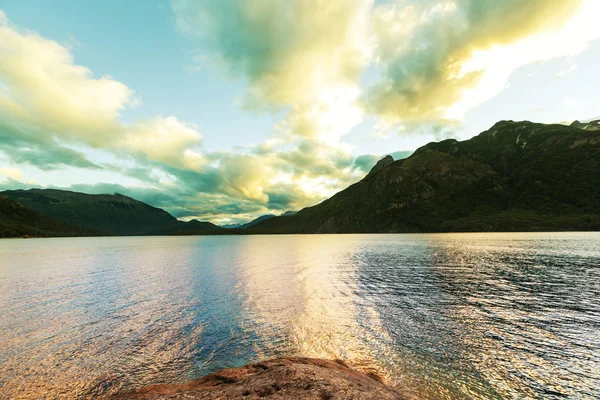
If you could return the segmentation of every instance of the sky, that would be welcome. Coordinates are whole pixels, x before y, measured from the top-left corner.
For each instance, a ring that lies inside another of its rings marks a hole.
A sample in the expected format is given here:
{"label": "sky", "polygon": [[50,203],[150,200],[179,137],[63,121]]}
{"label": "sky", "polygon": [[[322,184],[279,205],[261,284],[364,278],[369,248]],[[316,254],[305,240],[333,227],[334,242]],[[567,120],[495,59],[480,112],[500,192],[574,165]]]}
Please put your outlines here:
{"label": "sky", "polygon": [[596,76],[600,58],[600,1],[594,0],[142,0],[72,1],[68,0],[0,0],[0,190],[39,187],[50,187],[93,193],[121,193],[165,209],[182,220],[197,219],[222,224],[244,222],[265,214],[278,214],[316,204],[362,178],[378,160],[387,154],[400,159],[426,143],[451,138],[465,140],[484,131],[500,120],[527,120],[546,123],[563,123],[600,117],[600,81]]}

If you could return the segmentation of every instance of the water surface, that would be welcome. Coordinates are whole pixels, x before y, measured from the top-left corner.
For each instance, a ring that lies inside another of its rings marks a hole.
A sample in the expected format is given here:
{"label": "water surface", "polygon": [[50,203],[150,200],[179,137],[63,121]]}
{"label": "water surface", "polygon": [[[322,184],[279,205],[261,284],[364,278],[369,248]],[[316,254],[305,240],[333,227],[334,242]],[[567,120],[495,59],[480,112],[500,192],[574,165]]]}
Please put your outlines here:
{"label": "water surface", "polygon": [[181,383],[219,369],[274,357],[295,355],[344,359],[359,369],[378,372],[389,382],[406,386],[408,392],[426,399],[527,399],[550,398],[589,399],[600,397],[600,233],[508,233],[504,234],[224,236],[212,237],[142,237],[0,240],[0,398],[83,398],[116,393],[154,383]]}

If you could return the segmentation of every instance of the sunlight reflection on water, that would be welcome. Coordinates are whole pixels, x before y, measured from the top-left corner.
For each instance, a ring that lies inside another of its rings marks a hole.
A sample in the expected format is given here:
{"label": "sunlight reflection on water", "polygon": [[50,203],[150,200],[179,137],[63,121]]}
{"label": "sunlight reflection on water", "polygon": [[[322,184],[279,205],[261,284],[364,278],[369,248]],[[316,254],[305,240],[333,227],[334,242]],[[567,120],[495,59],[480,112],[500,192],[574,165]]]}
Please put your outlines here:
{"label": "sunlight reflection on water", "polygon": [[360,369],[379,372],[390,383],[402,383],[421,398],[598,398],[600,392],[600,233],[523,234],[507,234],[252,236],[41,239],[0,240],[0,399],[50,397],[83,398],[114,393],[154,383],[184,382],[219,369],[273,357],[295,355],[343,359]]}

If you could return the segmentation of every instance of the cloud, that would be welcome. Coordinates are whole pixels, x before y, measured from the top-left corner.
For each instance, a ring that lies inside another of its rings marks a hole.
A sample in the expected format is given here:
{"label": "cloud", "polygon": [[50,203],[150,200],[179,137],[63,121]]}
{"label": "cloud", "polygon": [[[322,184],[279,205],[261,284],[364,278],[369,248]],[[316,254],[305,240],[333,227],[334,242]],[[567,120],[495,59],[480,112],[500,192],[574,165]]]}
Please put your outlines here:
{"label": "cloud", "polygon": [[[317,202],[355,181],[364,175],[353,161],[353,156],[342,148],[326,146],[322,143],[308,139],[301,139],[289,149],[283,149],[278,145],[266,148],[262,146],[250,150],[245,154],[226,152],[219,152],[206,154],[210,164],[199,171],[169,167],[165,170],[194,192],[218,194],[233,199],[243,199],[265,207],[271,210],[279,210],[298,209]],[[285,146],[291,143],[281,143]]]}
{"label": "cloud", "polygon": [[365,37],[367,13],[371,5],[371,0],[358,0],[350,2],[343,0],[307,0],[299,1],[277,0],[225,0],[217,2],[209,0],[171,0],[177,25],[182,32],[197,37],[222,60],[231,74],[247,77],[249,84],[249,96],[255,101],[269,105],[290,105],[314,100],[324,87],[355,83],[366,62],[368,49]]}
{"label": "cloud", "polygon": [[364,98],[365,106],[369,112],[396,123],[423,121],[434,119],[461,119],[465,112],[503,90],[512,71],[523,65],[581,52],[590,41],[600,37],[600,30],[594,20],[600,9],[600,5],[595,0],[453,0],[412,2],[398,1],[376,7],[371,18],[376,45],[374,54],[384,77],[369,89]]}
{"label": "cloud", "polygon": [[[208,67],[219,66],[227,76],[246,80],[247,88],[240,105],[256,112],[286,111],[273,136],[251,153],[242,156],[229,154],[209,155],[220,167],[209,174],[217,187],[210,190],[257,201],[272,207],[291,207],[327,196],[362,176],[379,157],[367,155],[354,159],[343,141],[345,135],[361,122],[365,112],[379,116],[384,130],[391,127],[403,134],[426,134],[439,139],[452,138],[460,127],[459,120],[465,112],[503,89],[511,72],[524,64],[579,52],[596,36],[596,29],[574,32],[571,26],[597,2],[578,0],[519,0],[393,1],[378,5],[369,0],[234,0],[214,1],[170,0],[178,29],[195,40],[201,50],[200,60],[211,60]],[[367,67],[373,62],[380,68],[382,78],[365,92],[358,82]],[[557,40],[560,46],[549,49]],[[561,44],[571,42],[568,48]]]}
{"label": "cloud", "polygon": [[288,109],[287,125],[292,134],[316,138],[333,143],[361,121],[362,113],[356,102],[359,93],[357,82],[369,59],[368,30],[368,13],[372,4],[372,0],[357,0],[350,2],[343,0],[307,0],[299,1],[277,0],[235,0],[211,1],[171,0],[177,26],[185,34],[198,38],[200,45],[208,49],[212,57],[218,57],[229,75],[245,78],[249,84],[242,103],[246,108],[257,110]]}
{"label": "cloud", "polygon": [[[171,191],[190,204],[186,206],[170,197],[170,209],[179,216],[206,215],[208,211],[223,219],[226,212],[253,212],[296,209],[316,203],[359,178],[362,172],[354,163],[349,147],[337,140],[361,120],[361,112],[353,102],[358,96],[356,82],[364,57],[362,45],[355,36],[354,24],[364,24],[364,7],[348,7],[340,1],[327,5],[325,14],[313,15],[317,2],[294,3],[280,2],[276,5],[289,19],[281,21],[267,3],[255,9],[242,2],[230,4],[240,8],[235,21],[229,21],[213,2],[202,4],[212,13],[226,19],[211,28],[211,42],[233,69],[236,62],[250,81],[247,100],[270,107],[288,107],[290,111],[287,118],[276,127],[272,137],[264,143],[241,153],[225,152],[206,153],[198,127],[171,116],[159,116],[126,124],[121,121],[120,112],[138,105],[134,91],[108,76],[96,78],[88,68],[76,65],[70,49],[30,31],[22,32],[5,21],[0,27],[0,56],[3,60],[0,70],[0,127],[1,149],[10,161],[18,165],[29,164],[42,169],[64,168],[70,166],[118,171],[158,190]],[[234,45],[252,46],[253,40],[259,48],[238,54],[217,39],[222,31],[243,23],[230,39]],[[95,150],[111,153],[118,157],[115,162],[98,162],[93,156]],[[135,192],[156,202],[159,198],[139,189]],[[335,27],[326,23],[332,18],[339,22]],[[284,30],[286,40],[281,44],[278,39]],[[196,7],[198,3],[190,3],[185,7]],[[288,49],[296,55],[288,58]]]}
{"label": "cloud", "polygon": [[364,173],[361,164],[354,163],[350,148],[340,140],[362,120],[363,112],[359,105],[360,90],[358,82],[370,59],[368,15],[373,1],[317,0],[291,1],[273,0],[243,1],[233,0],[219,2],[205,1],[171,0],[177,26],[181,32],[194,38],[204,51],[197,59],[212,61],[208,67],[218,65],[227,76],[240,77],[247,81],[247,89],[239,105],[254,112],[286,111],[286,115],[269,139],[247,154],[220,153],[207,155],[219,168],[201,171],[195,180],[200,189],[251,200],[275,210],[295,209],[314,204],[360,178]]}
{"label": "cloud", "polygon": [[202,138],[195,125],[182,122],[171,116],[166,118],[162,117],[157,117],[149,120],[141,121],[127,128],[125,133],[116,142],[116,147],[128,150],[133,154],[170,165],[197,170],[207,163],[207,159],[199,153],[202,142]]}
{"label": "cloud", "polygon": [[203,162],[202,158],[195,148],[202,144],[202,138],[196,127],[179,121],[173,116],[137,121],[131,124],[125,124],[120,121],[120,111],[138,105],[134,92],[124,84],[106,76],[95,78],[89,69],[75,64],[70,49],[56,42],[46,39],[31,31],[21,32],[10,26],[4,13],[0,21],[0,90],[0,134],[7,154],[18,163],[26,162],[42,168],[69,165],[92,168],[97,166],[80,153],[65,146],[64,143],[125,152],[144,159],[199,169]]}
{"label": "cloud", "polygon": [[20,169],[12,167],[0,167],[0,175],[3,175],[8,178],[16,180],[21,178],[22,176],[22,172]]}
{"label": "cloud", "polygon": [[575,98],[571,97],[567,97],[564,99],[564,103],[565,107],[574,107],[577,105],[577,101]]}
{"label": "cloud", "polygon": [[[364,113],[378,115],[385,130],[399,124],[407,130],[417,127],[421,130],[446,125],[455,128],[466,112],[504,90],[512,71],[523,65],[581,52],[589,42],[600,37],[600,30],[594,20],[600,8],[596,0],[392,0],[377,4],[369,0],[346,1],[298,0],[241,0],[213,1],[171,0],[177,26],[181,32],[196,39],[204,52],[200,57],[221,66],[229,76],[244,78],[249,83],[242,105],[254,110],[285,109],[288,113],[281,126],[289,134],[312,138],[334,145],[362,120]],[[373,63],[380,69],[381,78],[365,90],[358,82],[368,66]]]}
{"label": "cloud", "polygon": [[556,74],[557,79],[561,79],[577,70],[577,64],[570,62],[568,65],[568,67],[560,71]]}
{"label": "cloud", "polygon": [[52,132],[58,137],[66,138],[72,135],[92,144],[100,144],[108,136],[119,134],[119,127],[116,121],[120,111],[135,103],[133,92],[123,84],[105,76],[95,79],[89,69],[74,64],[72,55],[69,49],[55,42],[41,37],[32,31],[21,33],[11,28],[4,17],[4,22],[0,22],[0,78],[5,89],[0,92],[0,110],[4,118],[8,114],[20,124]]}
{"label": "cloud", "polygon": [[[0,151],[16,166],[28,164],[44,169],[75,167],[116,171],[139,182],[139,186],[79,185],[72,189],[91,192],[117,191],[165,208],[178,217],[230,221],[240,214],[252,216],[308,206],[318,202],[361,178],[381,156],[367,154],[356,158],[343,138],[369,114],[378,116],[383,130],[392,126],[403,134],[425,134],[439,139],[453,136],[464,113],[504,88],[512,71],[523,64],[580,53],[590,40],[600,37],[595,18],[599,5],[595,0],[452,0],[390,1],[382,4],[367,0],[170,0],[178,29],[197,43],[195,61],[248,84],[239,104],[249,112],[281,112],[284,116],[262,144],[234,151],[206,152],[200,127],[167,114],[125,123],[120,116],[126,110],[140,105],[134,90],[109,76],[96,77],[90,69],[76,64],[70,48],[29,31],[22,31],[12,25],[0,10]],[[380,70],[372,86],[361,87],[362,76],[372,65]],[[94,154],[111,154],[110,163]],[[398,152],[394,158],[407,156]]]}
{"label": "cloud", "polygon": [[17,164],[29,164],[43,170],[49,170],[69,166],[94,169],[101,168],[81,153],[68,147],[39,127],[22,125],[8,114],[3,114],[0,107],[0,117],[5,120],[0,120],[0,150],[4,152],[9,160]]}

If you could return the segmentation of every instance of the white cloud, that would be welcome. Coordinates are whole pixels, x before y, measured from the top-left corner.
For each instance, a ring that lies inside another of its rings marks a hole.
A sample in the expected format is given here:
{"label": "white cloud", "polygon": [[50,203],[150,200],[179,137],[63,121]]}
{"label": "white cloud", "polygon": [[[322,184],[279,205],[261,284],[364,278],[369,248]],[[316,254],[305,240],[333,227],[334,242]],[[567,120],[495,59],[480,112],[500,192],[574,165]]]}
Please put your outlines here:
{"label": "white cloud", "polygon": [[561,79],[577,70],[577,64],[573,63],[570,63],[566,69],[560,71],[556,74],[557,78]]}
{"label": "white cloud", "polygon": [[575,98],[571,97],[566,97],[564,100],[564,105],[567,107],[574,107],[577,105],[577,101]]}
{"label": "white cloud", "polygon": [[328,0],[283,1],[279,0],[224,0],[219,2],[207,1],[172,0],[178,26],[180,30],[195,37],[212,51],[212,59],[218,57],[228,74],[248,79],[248,89],[242,105],[255,110],[278,108],[291,108],[287,121],[290,133],[319,139],[332,144],[362,120],[362,113],[356,101],[359,93],[357,82],[369,59],[368,14],[373,0]]}
{"label": "white cloud", "polygon": [[[0,167],[0,175],[3,175],[9,178],[17,180],[22,178],[22,171],[18,168],[10,167]],[[2,16],[0,13],[0,20]]]}
{"label": "white cloud", "polygon": [[540,62],[557,58],[573,56],[585,50],[591,41],[600,38],[600,28],[595,21],[600,13],[600,2],[594,1],[586,1],[572,17],[562,26],[554,30],[548,30],[535,33],[517,41],[503,46],[493,47],[487,50],[474,52],[469,60],[464,63],[460,73],[464,75],[478,71],[482,72],[480,79],[475,87],[465,89],[462,94],[461,99],[450,107],[446,112],[446,117],[455,118],[461,118],[467,111],[497,94],[504,89],[512,72],[519,67],[536,62]]}
{"label": "white cloud", "polygon": [[202,164],[201,157],[195,150],[203,141],[195,126],[181,122],[172,116],[138,121],[127,125],[120,122],[120,111],[137,104],[134,92],[124,84],[107,76],[95,78],[89,69],[75,64],[71,50],[56,42],[46,39],[31,31],[22,33],[9,25],[3,13],[4,21],[0,26],[0,81],[2,85],[0,92],[0,116],[5,124],[11,126],[13,139],[18,139],[33,146],[57,145],[62,142],[80,144],[102,149],[125,151],[144,158],[177,166],[197,168]]}
{"label": "white cloud", "polygon": [[0,113],[19,120],[20,124],[30,125],[63,137],[74,135],[90,143],[100,143],[117,132],[119,127],[116,121],[120,111],[134,103],[135,99],[132,91],[123,84],[105,76],[95,79],[89,69],[74,64],[72,55],[67,48],[55,42],[43,38],[32,32],[20,33],[5,23],[0,26],[0,79],[6,89],[0,93]]}
{"label": "white cloud", "polygon": [[466,112],[504,90],[513,71],[524,65],[577,54],[584,50],[591,41],[600,38],[600,27],[595,20],[600,11],[600,2],[593,0],[567,0],[558,2],[553,0],[464,0],[454,1],[397,2],[378,6],[373,13],[373,28],[376,38],[376,57],[385,77],[371,88],[366,98],[368,110],[393,123],[439,119],[460,120]]}
{"label": "white cloud", "polygon": [[125,149],[134,154],[140,154],[156,161],[179,167],[197,170],[207,163],[204,157],[197,151],[202,142],[202,137],[199,133],[196,126],[184,123],[171,116],[166,118],[159,117],[149,120],[141,121],[126,128],[121,138],[117,140],[116,147]]}

